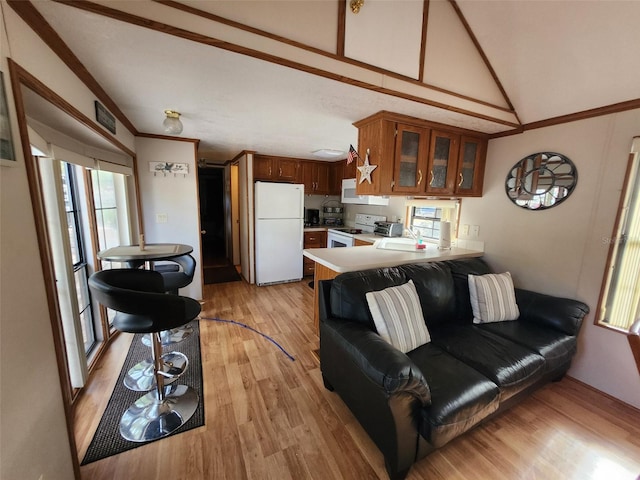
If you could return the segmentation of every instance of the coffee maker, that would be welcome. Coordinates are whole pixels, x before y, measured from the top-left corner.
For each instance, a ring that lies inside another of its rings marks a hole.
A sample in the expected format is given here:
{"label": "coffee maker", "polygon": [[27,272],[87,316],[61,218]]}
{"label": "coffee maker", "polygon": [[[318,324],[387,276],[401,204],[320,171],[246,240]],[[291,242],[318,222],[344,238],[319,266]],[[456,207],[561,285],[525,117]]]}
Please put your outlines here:
{"label": "coffee maker", "polygon": [[307,227],[318,226],[320,223],[319,209],[305,209],[305,226]]}

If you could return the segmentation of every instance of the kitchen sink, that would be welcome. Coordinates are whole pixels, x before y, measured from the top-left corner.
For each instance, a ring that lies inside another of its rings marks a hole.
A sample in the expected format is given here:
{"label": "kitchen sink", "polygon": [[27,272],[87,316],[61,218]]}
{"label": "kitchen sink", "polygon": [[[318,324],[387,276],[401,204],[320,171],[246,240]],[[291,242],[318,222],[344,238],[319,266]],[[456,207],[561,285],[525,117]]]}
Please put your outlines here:
{"label": "kitchen sink", "polygon": [[425,251],[427,247],[423,249],[416,249],[416,240],[412,238],[404,237],[393,237],[391,238],[384,238],[376,241],[374,245],[377,249],[390,250],[413,252],[421,253]]}

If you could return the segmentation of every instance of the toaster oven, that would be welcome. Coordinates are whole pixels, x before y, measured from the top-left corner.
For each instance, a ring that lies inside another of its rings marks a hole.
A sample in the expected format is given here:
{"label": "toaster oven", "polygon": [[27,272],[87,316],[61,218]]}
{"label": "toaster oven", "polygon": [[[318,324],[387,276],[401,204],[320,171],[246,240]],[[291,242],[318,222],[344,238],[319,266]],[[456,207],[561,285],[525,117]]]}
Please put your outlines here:
{"label": "toaster oven", "polygon": [[402,236],[404,228],[403,224],[398,222],[377,221],[375,223],[374,234],[386,237],[398,237]]}

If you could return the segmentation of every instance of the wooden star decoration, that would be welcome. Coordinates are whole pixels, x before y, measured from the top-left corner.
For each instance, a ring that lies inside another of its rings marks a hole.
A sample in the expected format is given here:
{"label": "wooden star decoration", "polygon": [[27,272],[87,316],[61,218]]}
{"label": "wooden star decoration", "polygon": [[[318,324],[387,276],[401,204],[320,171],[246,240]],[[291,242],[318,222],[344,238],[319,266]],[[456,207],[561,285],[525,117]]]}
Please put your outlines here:
{"label": "wooden star decoration", "polygon": [[357,168],[360,172],[360,178],[359,183],[363,183],[365,179],[371,184],[372,183],[371,178],[371,174],[377,167],[377,165],[369,165],[369,158],[367,154],[363,166],[358,166]]}

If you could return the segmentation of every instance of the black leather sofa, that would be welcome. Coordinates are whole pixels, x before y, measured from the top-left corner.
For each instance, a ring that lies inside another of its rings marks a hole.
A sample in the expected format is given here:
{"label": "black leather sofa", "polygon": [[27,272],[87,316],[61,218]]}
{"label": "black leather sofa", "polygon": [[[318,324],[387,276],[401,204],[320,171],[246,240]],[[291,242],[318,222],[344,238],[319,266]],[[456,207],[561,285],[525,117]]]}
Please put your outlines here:
{"label": "black leather sofa", "polygon": [[[461,260],[407,265],[340,274],[334,279],[320,282],[320,362],[325,387],[339,395],[384,455],[387,472],[392,480],[406,477],[412,464],[463,433],[509,407],[549,381],[559,380],[567,372],[576,349],[577,337],[583,318],[590,311],[587,305],[578,301],[545,295],[516,288],[516,298],[520,313],[518,320],[474,325],[467,274],[482,275],[492,271],[482,258]],[[405,354],[396,349],[377,334],[365,297],[365,293],[403,284],[413,279],[432,341]]]}

